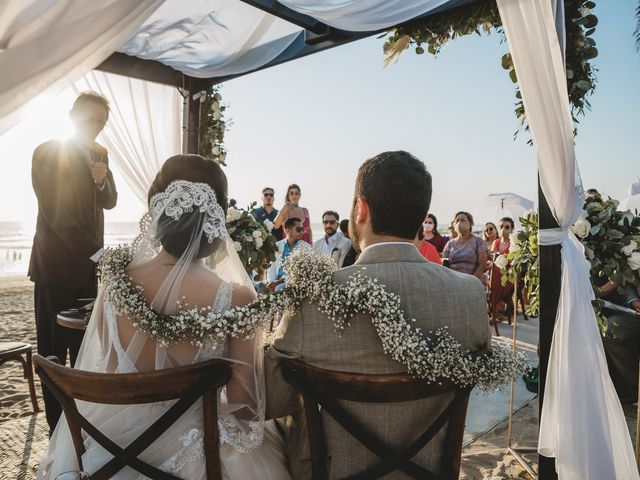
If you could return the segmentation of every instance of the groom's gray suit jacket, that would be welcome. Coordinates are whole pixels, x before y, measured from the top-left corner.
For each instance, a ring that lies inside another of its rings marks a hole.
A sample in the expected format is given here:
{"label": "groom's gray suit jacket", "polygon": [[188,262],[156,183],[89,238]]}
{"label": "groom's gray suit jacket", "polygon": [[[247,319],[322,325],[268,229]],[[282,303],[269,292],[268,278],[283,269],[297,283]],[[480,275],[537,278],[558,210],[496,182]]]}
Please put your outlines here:
{"label": "groom's gray suit jacket", "polygon": [[[338,335],[332,322],[313,305],[306,302],[295,316],[285,315],[265,356],[265,367],[267,398],[267,417],[275,418],[288,416],[287,450],[292,476],[297,480],[311,478],[311,464],[304,416],[298,394],[283,380],[279,365],[280,358],[296,358],[325,369],[372,374],[385,374],[405,372],[405,367],[383,352],[380,340],[369,318],[361,314],[351,319],[351,325]],[[387,243],[366,248],[353,266],[337,271],[334,277],[338,283],[345,283],[350,275],[358,271],[376,279],[390,291],[399,295],[405,317],[416,319],[415,325],[425,332],[447,326],[450,333],[466,350],[479,351],[489,347],[491,335],[488,323],[484,290],[478,279],[426,261],[412,243]],[[389,404],[342,402],[348,411],[371,428],[385,443],[400,447],[409,445],[444,408],[449,398],[436,397],[426,400]],[[360,472],[378,462],[378,458],[359,444],[328,415],[323,415],[328,451],[331,478],[340,478]],[[433,471],[438,472],[442,437],[438,436],[413,459]],[[397,473],[384,478],[406,478],[403,474]]]}

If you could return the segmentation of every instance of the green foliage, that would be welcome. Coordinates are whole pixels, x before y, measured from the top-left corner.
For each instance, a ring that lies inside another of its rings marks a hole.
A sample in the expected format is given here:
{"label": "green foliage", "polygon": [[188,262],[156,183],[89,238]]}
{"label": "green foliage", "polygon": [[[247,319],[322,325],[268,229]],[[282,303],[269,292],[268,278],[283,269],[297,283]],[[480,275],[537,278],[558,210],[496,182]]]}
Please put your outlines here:
{"label": "green foliage", "polygon": [[[386,56],[386,64],[399,57],[403,51],[413,46],[417,54],[429,53],[435,56],[439,54],[443,46],[458,37],[473,34],[481,35],[496,31],[504,38],[502,23],[496,3],[492,1],[478,2],[406,24],[391,31],[387,37],[383,49]],[[586,109],[591,109],[587,98],[594,92],[596,81],[596,70],[590,63],[598,54],[593,37],[598,20],[591,10],[596,7],[594,1],[580,0],[565,0],[566,36],[566,70],[568,94],[574,123],[578,123],[577,116],[584,115]],[[501,65],[507,71],[516,88],[515,114],[525,131],[528,131],[524,107],[510,53],[506,53],[501,59]],[[640,42],[640,30],[638,38]]]}
{"label": "green foliage", "polygon": [[224,113],[228,106],[227,104],[223,104],[219,85],[216,85],[195,95],[201,100],[200,117],[199,154],[215,160],[220,164],[226,166],[226,149],[224,143],[224,136],[227,126],[224,117]]}

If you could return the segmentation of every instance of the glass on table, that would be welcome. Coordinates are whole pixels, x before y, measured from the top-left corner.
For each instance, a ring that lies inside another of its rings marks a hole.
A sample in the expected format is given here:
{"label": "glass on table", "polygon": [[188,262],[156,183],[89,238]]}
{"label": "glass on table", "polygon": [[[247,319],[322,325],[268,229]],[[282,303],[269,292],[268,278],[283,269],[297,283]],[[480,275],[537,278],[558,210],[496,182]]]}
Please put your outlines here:
{"label": "glass on table", "polygon": [[77,470],[64,472],[56,476],[55,480],[85,480],[89,478],[89,474],[87,472]]}

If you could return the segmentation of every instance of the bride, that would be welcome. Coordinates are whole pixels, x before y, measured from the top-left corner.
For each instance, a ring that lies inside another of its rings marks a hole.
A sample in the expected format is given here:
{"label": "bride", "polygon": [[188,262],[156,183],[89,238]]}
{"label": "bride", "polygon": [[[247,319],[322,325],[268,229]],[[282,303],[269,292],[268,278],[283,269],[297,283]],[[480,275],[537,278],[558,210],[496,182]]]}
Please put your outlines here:
{"label": "bride", "polygon": [[[217,163],[196,155],[176,155],[165,162],[149,190],[149,212],[146,222],[141,222],[141,236],[134,242],[133,259],[125,271],[129,279],[143,296],[144,302],[170,322],[180,306],[209,307],[217,313],[250,303],[256,296],[225,227],[225,213],[228,205],[226,177]],[[264,422],[265,402],[262,364],[263,350],[261,331],[257,331],[251,339],[227,337],[199,347],[187,341],[164,345],[141,329],[134,314],[124,315],[117,300],[122,291],[106,278],[100,288],[75,367],[82,370],[111,373],[145,372],[191,364],[213,358],[224,358],[233,362],[233,376],[218,396],[218,418],[223,476],[229,479],[289,479],[284,442],[272,422]],[[144,461],[183,479],[206,479],[203,445],[202,406],[200,400],[139,457]],[[121,446],[126,446],[164,413],[170,406],[169,402],[141,405],[107,405],[78,402],[79,411],[100,430]],[[78,469],[73,444],[65,417],[56,426],[47,454],[39,466],[38,479],[53,480],[61,472]],[[86,435],[84,441],[86,451],[82,457],[84,470],[94,472],[111,459],[111,455]],[[113,479],[133,479],[146,478],[126,466]]]}

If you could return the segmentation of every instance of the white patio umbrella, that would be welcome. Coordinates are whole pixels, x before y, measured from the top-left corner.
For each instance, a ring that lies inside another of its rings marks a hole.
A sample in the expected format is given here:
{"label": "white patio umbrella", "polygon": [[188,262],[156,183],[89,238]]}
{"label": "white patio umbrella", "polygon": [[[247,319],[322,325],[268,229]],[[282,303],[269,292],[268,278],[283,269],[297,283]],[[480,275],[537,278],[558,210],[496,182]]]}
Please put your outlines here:
{"label": "white patio umbrella", "polygon": [[618,206],[618,210],[622,211],[631,210],[632,212],[636,211],[640,212],[640,177],[638,181],[631,184],[628,189],[628,194],[629,196],[622,200]]}
{"label": "white patio umbrella", "polygon": [[529,210],[533,209],[534,202],[522,196],[509,192],[504,193],[499,193],[491,194],[479,201],[471,210],[472,215],[474,216],[475,230],[481,229],[485,222],[490,222],[497,223],[501,217],[510,217],[514,220],[516,230],[520,228],[519,217]]}

